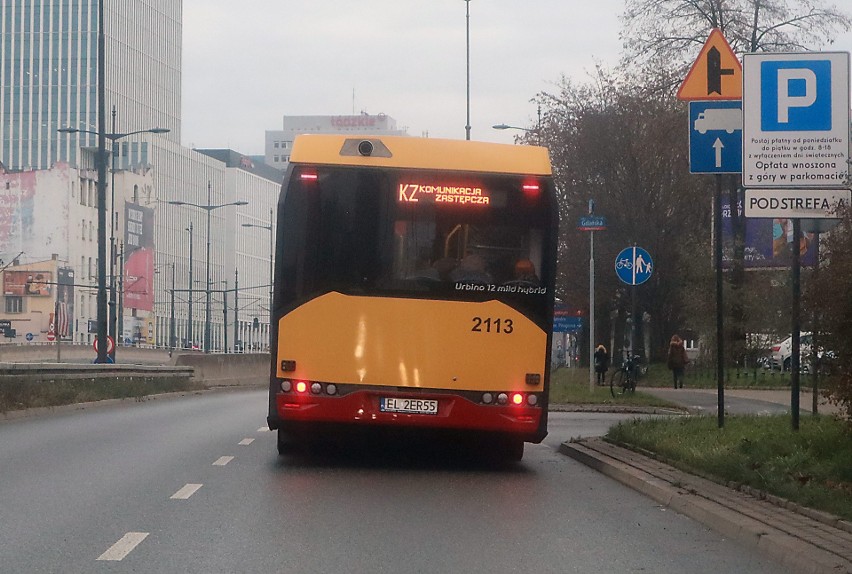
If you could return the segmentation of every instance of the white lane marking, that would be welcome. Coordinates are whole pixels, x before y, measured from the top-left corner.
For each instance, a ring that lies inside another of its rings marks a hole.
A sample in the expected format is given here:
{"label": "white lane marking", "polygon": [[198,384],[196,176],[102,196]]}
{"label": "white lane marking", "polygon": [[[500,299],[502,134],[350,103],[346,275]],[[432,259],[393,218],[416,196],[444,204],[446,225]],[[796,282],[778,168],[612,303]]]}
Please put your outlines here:
{"label": "white lane marking", "polygon": [[178,491],[169,498],[172,499],[185,500],[190,497],[196,492],[204,485],[200,484],[196,484],[188,483]]}
{"label": "white lane marking", "polygon": [[96,559],[100,561],[121,561],[150,534],[146,532],[128,532],[117,542],[100,556]]}
{"label": "white lane marking", "polygon": [[253,443],[255,439],[253,438],[245,438],[239,442],[240,443],[237,444],[246,446],[251,444]]}
{"label": "white lane marking", "polygon": [[257,429],[257,432],[268,432],[271,430],[267,427],[261,427]]}
{"label": "white lane marking", "polygon": [[213,466],[225,466],[235,458],[232,456],[222,456],[213,463]]}

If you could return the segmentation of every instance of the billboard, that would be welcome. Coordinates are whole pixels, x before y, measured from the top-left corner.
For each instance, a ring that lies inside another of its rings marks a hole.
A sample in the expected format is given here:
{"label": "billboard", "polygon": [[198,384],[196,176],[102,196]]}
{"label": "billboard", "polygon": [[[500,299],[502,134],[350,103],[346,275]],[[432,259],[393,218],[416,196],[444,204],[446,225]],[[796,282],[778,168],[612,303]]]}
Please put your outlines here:
{"label": "billboard", "polygon": [[[790,267],[791,261],[790,246],[793,242],[792,220],[781,218],[745,218],[745,242],[744,265],[745,269],[777,269]],[[723,268],[730,268],[733,257],[733,236],[729,198],[722,199]],[[817,237],[811,233],[802,233],[799,239],[800,253],[800,263],[802,267],[811,267],[816,264],[818,255]],[[738,216],[743,217],[742,202],[738,206]]]}
{"label": "billboard", "polygon": [[52,294],[53,283],[51,271],[27,270],[7,270],[3,272],[3,293],[7,296],[25,296],[48,297]]}
{"label": "billboard", "polygon": [[58,336],[69,339],[73,338],[74,327],[75,323],[74,310],[74,289],[75,271],[71,267],[58,268],[57,275],[56,324],[56,332]]}
{"label": "billboard", "polygon": [[124,307],[152,311],[154,306],[154,209],[127,202],[125,202],[125,236],[124,259]]}

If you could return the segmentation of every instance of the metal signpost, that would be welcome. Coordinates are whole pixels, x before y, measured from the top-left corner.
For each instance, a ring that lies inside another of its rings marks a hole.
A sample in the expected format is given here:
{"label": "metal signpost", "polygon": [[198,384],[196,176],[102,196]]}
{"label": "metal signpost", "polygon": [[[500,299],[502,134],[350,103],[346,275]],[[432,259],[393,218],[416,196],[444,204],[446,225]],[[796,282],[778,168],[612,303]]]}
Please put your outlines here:
{"label": "metal signpost", "polygon": [[716,270],[716,360],[718,406],[718,428],[724,427],[724,340],[722,263],[723,259],[722,238],[722,173],[739,173],[743,166],[731,154],[737,147],[742,148],[742,118],[738,127],[734,110],[741,107],[743,73],[741,64],[720,30],[714,28],[677,93],[678,99],[690,102],[690,173],[715,173],[714,228],[718,230],[714,237],[714,259]]}
{"label": "metal signpost", "polygon": [[589,202],[589,215],[581,217],[579,221],[578,230],[590,232],[590,249],[589,272],[590,279],[589,292],[589,349],[590,365],[589,388],[590,392],[594,392],[595,380],[594,358],[595,344],[595,279],[594,256],[594,231],[602,231],[606,229],[606,219],[602,216],[594,216],[595,201],[590,199]]}
{"label": "metal signpost", "polygon": [[792,297],[791,415],[793,430],[799,429],[800,353],[800,254],[801,218],[817,219],[833,217],[838,205],[849,204],[849,190],[845,188],[849,173],[849,122],[850,93],[849,54],[845,52],[825,52],[821,53],[749,54],[744,55],[743,88],[743,184],[746,189],[746,215],[753,217],[772,217],[792,219],[791,275]]}

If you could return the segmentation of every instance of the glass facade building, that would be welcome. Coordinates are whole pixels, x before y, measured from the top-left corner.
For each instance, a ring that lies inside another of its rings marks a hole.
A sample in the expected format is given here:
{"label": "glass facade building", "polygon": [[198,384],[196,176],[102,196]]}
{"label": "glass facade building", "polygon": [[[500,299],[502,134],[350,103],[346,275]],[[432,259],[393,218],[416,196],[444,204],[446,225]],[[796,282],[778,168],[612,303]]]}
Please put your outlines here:
{"label": "glass facade building", "polygon": [[[98,0],[0,0],[0,161],[10,170],[50,168],[57,160],[78,164],[79,148],[97,146],[97,136],[88,133],[63,134],[56,130],[66,127],[97,132]],[[114,107],[118,121],[114,131],[107,117],[107,132],[133,131],[141,126],[167,128],[171,131],[163,136],[174,142],[180,142],[182,1],[178,0],[111,0],[105,3],[104,24],[105,48],[105,97],[108,114]]]}

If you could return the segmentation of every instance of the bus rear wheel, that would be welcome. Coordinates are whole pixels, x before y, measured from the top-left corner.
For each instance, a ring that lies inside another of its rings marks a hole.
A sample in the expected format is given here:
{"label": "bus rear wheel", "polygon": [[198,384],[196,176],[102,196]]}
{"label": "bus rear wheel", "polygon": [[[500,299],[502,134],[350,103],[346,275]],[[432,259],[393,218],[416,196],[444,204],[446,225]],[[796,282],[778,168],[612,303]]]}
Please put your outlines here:
{"label": "bus rear wheel", "polygon": [[523,457],[525,444],[522,439],[514,438],[505,438],[499,441],[498,448],[502,458],[509,461],[521,461]]}

